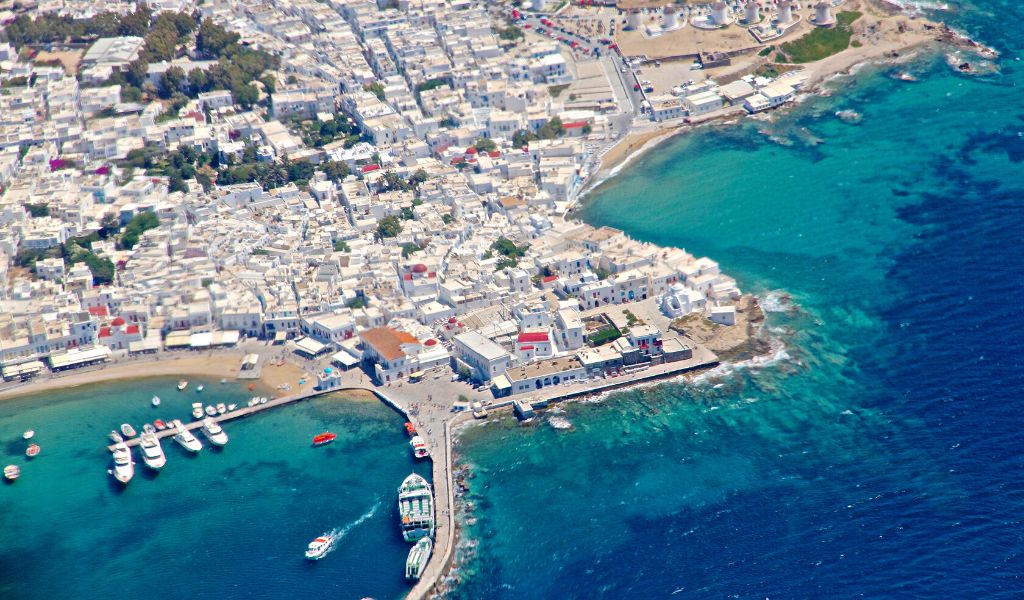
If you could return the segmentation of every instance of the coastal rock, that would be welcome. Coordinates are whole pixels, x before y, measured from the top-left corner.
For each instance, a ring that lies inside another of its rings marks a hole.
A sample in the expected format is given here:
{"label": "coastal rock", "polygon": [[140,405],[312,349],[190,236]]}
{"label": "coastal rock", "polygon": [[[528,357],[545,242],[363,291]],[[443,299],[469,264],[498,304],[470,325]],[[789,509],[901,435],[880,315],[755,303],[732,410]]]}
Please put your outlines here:
{"label": "coastal rock", "polygon": [[678,319],[671,324],[670,328],[705,346],[717,354],[721,360],[747,360],[771,351],[763,326],[765,317],[756,297],[748,294],[742,296],[736,306],[736,325],[726,326],[714,323],[701,313],[694,313]]}

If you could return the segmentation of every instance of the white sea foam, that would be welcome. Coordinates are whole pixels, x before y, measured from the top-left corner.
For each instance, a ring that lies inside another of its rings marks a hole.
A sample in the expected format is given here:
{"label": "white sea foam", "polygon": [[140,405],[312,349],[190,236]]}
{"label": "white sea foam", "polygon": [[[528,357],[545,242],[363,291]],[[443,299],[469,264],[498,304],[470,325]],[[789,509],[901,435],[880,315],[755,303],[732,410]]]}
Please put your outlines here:
{"label": "white sea foam", "polygon": [[350,523],[340,528],[336,528],[323,534],[322,537],[327,537],[332,540],[332,544],[330,548],[321,558],[335,549],[340,541],[350,532],[356,527],[375,515],[383,501],[378,501],[371,509]]}

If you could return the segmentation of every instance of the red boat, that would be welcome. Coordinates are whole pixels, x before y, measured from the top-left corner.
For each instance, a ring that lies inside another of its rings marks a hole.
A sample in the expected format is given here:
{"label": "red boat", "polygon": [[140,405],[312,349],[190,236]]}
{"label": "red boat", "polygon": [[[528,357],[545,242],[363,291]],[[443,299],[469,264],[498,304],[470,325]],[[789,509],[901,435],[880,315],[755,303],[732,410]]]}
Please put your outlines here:
{"label": "red boat", "polygon": [[161,430],[161,431],[166,429],[166,423],[162,420],[158,419],[154,421],[154,425],[156,429]]}
{"label": "red boat", "polygon": [[323,433],[316,436],[313,439],[312,446],[320,446],[332,442],[337,438],[336,434],[331,433]]}
{"label": "red boat", "polygon": [[418,432],[416,432],[415,428],[411,422],[406,422],[405,424],[405,428],[407,432],[410,436],[414,436]]}

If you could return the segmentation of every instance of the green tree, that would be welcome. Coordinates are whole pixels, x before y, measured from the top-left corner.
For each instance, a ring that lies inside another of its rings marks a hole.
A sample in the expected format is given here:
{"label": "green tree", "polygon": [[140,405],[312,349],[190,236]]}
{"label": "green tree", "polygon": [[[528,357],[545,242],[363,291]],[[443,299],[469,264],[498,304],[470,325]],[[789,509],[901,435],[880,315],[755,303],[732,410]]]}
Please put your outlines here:
{"label": "green tree", "polygon": [[543,125],[537,133],[537,137],[540,139],[553,139],[564,134],[564,128],[561,119],[555,115],[548,122]]}
{"label": "green tree", "polygon": [[380,239],[397,237],[402,231],[403,227],[401,222],[396,216],[393,215],[382,218],[378,223],[376,231],[377,235]]}
{"label": "green tree", "polygon": [[349,246],[346,241],[342,240],[336,240],[333,245],[334,251],[339,252],[347,253],[351,251]]}
{"label": "green tree", "polygon": [[413,254],[420,251],[421,249],[417,244],[413,243],[405,243],[401,245],[402,249],[402,254],[403,258],[407,258]]}
{"label": "green tree", "polygon": [[364,86],[364,90],[373,93],[379,100],[384,101],[385,99],[385,90],[383,84],[380,82],[374,82]]}
{"label": "green tree", "polygon": [[443,224],[449,225],[455,222],[455,217],[450,213],[445,213],[441,216]]}
{"label": "green tree", "polygon": [[196,47],[198,51],[207,55],[215,57],[220,57],[227,49],[235,44],[239,41],[240,37],[237,33],[231,32],[218,25],[208,18],[205,18],[200,25],[196,39]]}
{"label": "green tree", "polygon": [[170,99],[174,94],[186,93],[189,89],[186,83],[186,76],[183,70],[179,67],[169,67],[161,77],[158,89],[158,94],[161,99]]}
{"label": "green tree", "polygon": [[481,152],[489,152],[493,151],[497,149],[497,144],[492,140],[486,137],[482,137],[474,142],[474,148]]}
{"label": "green tree", "polygon": [[341,161],[327,161],[320,164],[321,171],[332,181],[336,183],[340,183],[346,177],[350,174],[350,170],[347,164]]}
{"label": "green tree", "polygon": [[357,309],[366,307],[366,300],[362,297],[356,297],[347,301],[345,305],[351,309]]}
{"label": "green tree", "polygon": [[126,226],[121,238],[120,243],[121,247],[128,249],[132,249],[138,242],[140,237],[145,231],[155,228],[159,226],[159,219],[156,214],[149,212],[143,212],[134,216]]}
{"label": "green tree", "polygon": [[534,134],[526,130],[518,130],[513,134],[512,143],[517,148],[525,147],[528,143],[537,138]]}
{"label": "green tree", "polygon": [[33,218],[49,216],[50,214],[50,209],[48,204],[44,203],[25,203],[25,207]]}

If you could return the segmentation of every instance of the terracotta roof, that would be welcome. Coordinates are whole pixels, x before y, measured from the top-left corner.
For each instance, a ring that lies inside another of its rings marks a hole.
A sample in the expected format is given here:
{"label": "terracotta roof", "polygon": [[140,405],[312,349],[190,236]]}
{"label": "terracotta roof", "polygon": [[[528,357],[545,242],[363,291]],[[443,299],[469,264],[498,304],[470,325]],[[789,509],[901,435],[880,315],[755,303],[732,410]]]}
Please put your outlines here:
{"label": "terracotta roof", "polygon": [[361,173],[367,173],[378,170],[381,168],[379,164],[369,164],[361,167]]}
{"label": "terracotta roof", "polygon": [[518,334],[517,341],[520,343],[527,343],[548,342],[548,332],[526,332]]}
{"label": "terracotta roof", "polygon": [[125,324],[127,322],[121,317],[117,317],[112,320],[111,325],[114,326],[121,326]]}
{"label": "terracotta roof", "polygon": [[558,275],[550,275],[542,278],[542,282],[546,283],[554,281],[558,279]]}
{"label": "terracotta roof", "polygon": [[140,329],[138,325],[130,325],[125,330],[127,334],[136,334],[140,333]]}
{"label": "terracotta roof", "polygon": [[89,307],[88,310],[89,314],[95,316],[107,316],[108,312],[107,308],[104,306],[96,306],[94,307]]}
{"label": "terracotta roof", "polygon": [[410,334],[387,327],[380,327],[361,332],[360,337],[362,341],[373,349],[386,360],[395,360],[403,357],[404,353],[401,348],[401,344],[419,344],[418,340]]}
{"label": "terracotta roof", "polygon": [[111,329],[108,327],[104,327],[100,329],[98,336],[99,338],[103,338],[110,337],[111,335]]}

